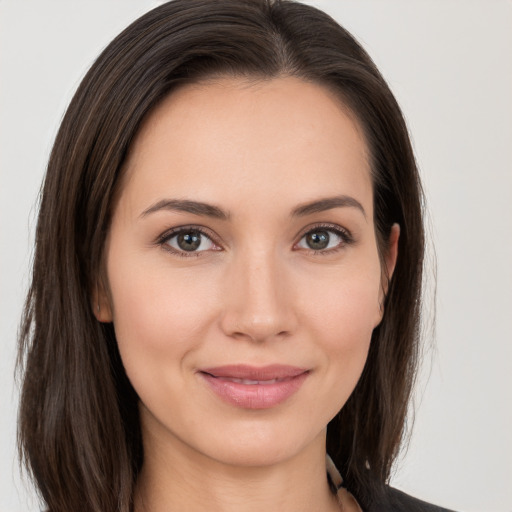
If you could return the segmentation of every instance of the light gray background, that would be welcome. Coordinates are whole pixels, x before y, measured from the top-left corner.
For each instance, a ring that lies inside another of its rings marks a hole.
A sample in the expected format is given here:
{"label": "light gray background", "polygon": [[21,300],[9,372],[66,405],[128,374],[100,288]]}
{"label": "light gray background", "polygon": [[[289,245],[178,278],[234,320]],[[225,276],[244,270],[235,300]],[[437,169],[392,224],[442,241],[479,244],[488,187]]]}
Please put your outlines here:
{"label": "light gray background", "polygon": [[[360,40],[373,57],[390,84],[405,112],[423,175],[432,223],[431,240],[435,243],[438,265],[436,350],[425,351],[425,363],[416,398],[417,412],[413,436],[408,451],[401,456],[392,483],[407,492],[464,512],[499,512],[512,511],[512,338],[510,331],[512,300],[512,2],[504,0],[359,0],[320,0],[313,3],[333,15]],[[65,108],[82,75],[100,50],[128,23],[160,2],[145,0],[98,0],[94,1],[0,0],[0,343],[0,512],[38,511],[38,507],[29,487],[19,479],[14,447],[17,394],[13,381],[16,329],[27,283],[35,215],[36,198],[52,141]]]}

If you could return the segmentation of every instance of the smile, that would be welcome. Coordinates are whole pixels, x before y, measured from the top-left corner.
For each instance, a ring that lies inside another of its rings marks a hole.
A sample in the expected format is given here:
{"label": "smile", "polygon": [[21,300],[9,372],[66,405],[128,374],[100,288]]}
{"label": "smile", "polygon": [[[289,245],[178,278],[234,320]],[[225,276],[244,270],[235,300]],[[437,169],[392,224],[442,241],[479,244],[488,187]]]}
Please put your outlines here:
{"label": "smile", "polygon": [[284,379],[259,380],[242,379],[234,378],[233,378],[224,378],[224,380],[247,385],[266,385],[273,384],[277,382],[282,382]]}
{"label": "smile", "polygon": [[292,366],[278,365],[272,365],[264,367],[255,367],[244,365],[232,365],[201,370],[199,374],[213,392],[224,401],[234,406],[246,409],[266,409],[279,405],[297,392],[309,374],[308,370]]}

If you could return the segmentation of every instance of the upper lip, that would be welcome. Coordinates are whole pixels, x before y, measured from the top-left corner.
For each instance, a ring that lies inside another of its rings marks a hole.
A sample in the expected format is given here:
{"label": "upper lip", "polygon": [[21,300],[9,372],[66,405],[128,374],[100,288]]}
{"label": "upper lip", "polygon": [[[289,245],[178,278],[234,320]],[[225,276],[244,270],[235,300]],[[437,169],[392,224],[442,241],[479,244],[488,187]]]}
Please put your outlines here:
{"label": "upper lip", "polygon": [[214,367],[200,369],[201,372],[220,378],[228,378],[245,379],[257,381],[263,381],[267,380],[292,378],[302,374],[308,371],[307,369],[289,365],[275,364],[264,366],[255,366],[243,364],[237,364]]}

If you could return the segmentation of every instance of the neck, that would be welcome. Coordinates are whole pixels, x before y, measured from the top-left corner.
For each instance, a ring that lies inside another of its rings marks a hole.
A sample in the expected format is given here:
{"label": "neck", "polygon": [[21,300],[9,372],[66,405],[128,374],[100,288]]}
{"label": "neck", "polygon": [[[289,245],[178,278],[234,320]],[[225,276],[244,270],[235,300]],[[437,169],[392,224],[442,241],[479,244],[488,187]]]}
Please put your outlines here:
{"label": "neck", "polygon": [[339,505],[329,488],[326,475],[325,456],[325,432],[292,458],[263,466],[236,466],[217,461],[196,452],[186,445],[162,446],[145,439],[144,447],[145,455],[144,464],[135,490],[135,512],[168,512],[176,510],[223,512],[257,512],[265,511],[293,512],[317,510],[323,512],[339,512]]}

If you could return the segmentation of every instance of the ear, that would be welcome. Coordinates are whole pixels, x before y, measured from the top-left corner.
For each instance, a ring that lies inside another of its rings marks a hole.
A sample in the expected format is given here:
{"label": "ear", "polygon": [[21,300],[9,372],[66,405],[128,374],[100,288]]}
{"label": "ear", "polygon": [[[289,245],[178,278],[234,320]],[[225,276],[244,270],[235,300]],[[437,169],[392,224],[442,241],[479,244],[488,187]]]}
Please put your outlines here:
{"label": "ear", "polygon": [[387,289],[395,268],[397,260],[398,252],[398,242],[400,234],[400,226],[398,223],[394,223],[391,228],[391,229],[387,246],[387,252],[385,256],[386,274],[386,284],[385,293],[387,293]]}
{"label": "ear", "polygon": [[378,325],[382,319],[384,312],[384,304],[390,282],[394,272],[398,255],[398,244],[400,233],[400,227],[398,223],[394,223],[391,228],[390,234],[387,243],[387,249],[383,259],[384,268],[382,270],[382,276],[379,297],[379,318],[377,324]]}
{"label": "ear", "polygon": [[109,323],[113,321],[112,307],[108,291],[102,279],[98,278],[95,286],[92,299],[92,303],[93,313],[96,318],[99,322],[105,323]]}

